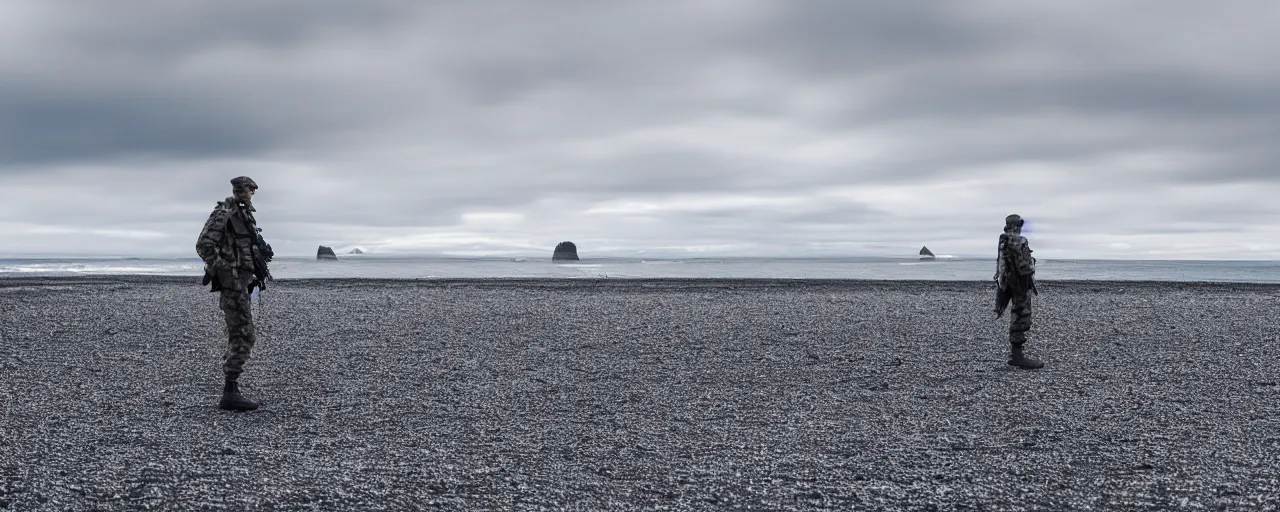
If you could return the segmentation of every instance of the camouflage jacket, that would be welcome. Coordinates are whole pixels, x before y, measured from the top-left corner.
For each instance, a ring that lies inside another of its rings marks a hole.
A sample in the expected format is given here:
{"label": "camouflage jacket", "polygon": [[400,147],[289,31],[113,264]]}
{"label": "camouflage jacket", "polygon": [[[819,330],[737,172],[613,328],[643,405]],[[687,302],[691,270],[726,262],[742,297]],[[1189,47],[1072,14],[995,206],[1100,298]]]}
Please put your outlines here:
{"label": "camouflage jacket", "polygon": [[1032,251],[1026,238],[1020,235],[1012,233],[1005,233],[1000,236],[998,253],[999,251],[996,279],[1002,290],[1012,283],[1021,283],[1024,290],[1030,286],[1035,273],[1036,260],[1032,255]]}
{"label": "camouflage jacket", "polygon": [[196,244],[196,252],[206,265],[206,270],[215,273],[236,270],[242,278],[253,275],[254,265],[252,246],[258,235],[253,214],[255,210],[252,206],[242,205],[235,197],[229,197],[217,204],[204,225]]}

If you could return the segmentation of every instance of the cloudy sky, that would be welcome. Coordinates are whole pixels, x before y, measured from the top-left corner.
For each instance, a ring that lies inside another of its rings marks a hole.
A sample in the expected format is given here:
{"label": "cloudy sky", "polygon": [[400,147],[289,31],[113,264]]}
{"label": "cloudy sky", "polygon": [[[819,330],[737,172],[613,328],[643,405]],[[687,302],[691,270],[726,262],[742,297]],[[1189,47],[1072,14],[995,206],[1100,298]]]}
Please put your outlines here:
{"label": "cloudy sky", "polygon": [[45,255],[194,256],[195,237],[216,201],[230,194],[230,178],[248,174],[261,186],[256,200],[264,233],[280,255],[310,256],[320,244],[385,252],[547,255],[560,240],[576,241],[583,256],[831,255],[912,255],[924,244],[940,254],[991,256],[1006,213],[1022,213],[1038,257],[1280,259],[1280,43],[1280,1],[987,0],[904,2],[849,0],[539,0],[220,0],[6,0],[0,11],[0,256]]}

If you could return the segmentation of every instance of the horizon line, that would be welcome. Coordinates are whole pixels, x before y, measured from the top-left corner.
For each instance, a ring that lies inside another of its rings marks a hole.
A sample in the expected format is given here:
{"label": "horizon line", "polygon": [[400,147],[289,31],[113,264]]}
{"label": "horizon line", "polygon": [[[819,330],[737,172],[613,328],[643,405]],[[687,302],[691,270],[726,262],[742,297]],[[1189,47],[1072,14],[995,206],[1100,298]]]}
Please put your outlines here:
{"label": "horizon line", "polygon": [[[921,258],[917,255],[906,256],[890,255],[714,255],[653,256],[635,255],[606,254],[598,256],[581,256],[578,261],[619,259],[638,260],[687,260],[708,259],[731,260],[767,259],[772,260],[844,260],[877,259],[916,261],[940,261],[951,260],[972,261],[995,260],[995,257],[964,255],[942,255],[935,258]],[[396,257],[448,259],[501,260],[522,259],[551,259],[551,255],[518,253],[502,254],[461,254],[414,252],[365,252],[361,254],[339,254],[339,260],[350,258],[355,259],[387,257]],[[200,261],[197,256],[153,255],[148,256],[109,254],[98,255],[38,254],[0,254],[0,260],[165,260]],[[1081,261],[1177,262],[1280,262],[1280,257],[1255,259],[1247,258],[1188,258],[1184,257],[1164,258],[1145,256],[1127,257],[1039,257],[1038,261],[1054,261],[1058,262]],[[274,259],[314,261],[317,257],[309,255],[279,255]]]}

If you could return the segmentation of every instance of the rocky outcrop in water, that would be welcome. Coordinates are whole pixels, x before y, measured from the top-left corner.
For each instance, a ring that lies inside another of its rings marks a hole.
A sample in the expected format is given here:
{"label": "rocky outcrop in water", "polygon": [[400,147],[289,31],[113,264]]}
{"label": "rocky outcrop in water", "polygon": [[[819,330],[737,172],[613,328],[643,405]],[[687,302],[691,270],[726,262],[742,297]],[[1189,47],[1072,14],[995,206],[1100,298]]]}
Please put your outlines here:
{"label": "rocky outcrop in water", "polygon": [[338,259],[335,253],[331,247],[319,246],[317,254],[317,260],[336,260]]}
{"label": "rocky outcrop in water", "polygon": [[579,260],[576,246],[573,242],[565,241],[560,243],[555,247],[552,259],[555,261],[575,261]]}
{"label": "rocky outcrop in water", "polygon": [[925,246],[921,248],[919,253],[920,257],[920,260],[933,260],[937,257]]}
{"label": "rocky outcrop in water", "polygon": [[362,254],[365,252],[364,251],[357,247],[349,251],[349,254]]}

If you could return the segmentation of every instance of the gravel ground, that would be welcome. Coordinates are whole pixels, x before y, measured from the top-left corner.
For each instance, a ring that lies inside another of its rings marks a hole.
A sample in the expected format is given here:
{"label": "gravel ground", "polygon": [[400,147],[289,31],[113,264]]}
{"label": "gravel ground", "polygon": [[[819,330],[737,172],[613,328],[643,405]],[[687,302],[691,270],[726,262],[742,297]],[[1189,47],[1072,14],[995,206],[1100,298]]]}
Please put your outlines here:
{"label": "gravel ground", "polygon": [[0,279],[0,510],[252,510],[509,509],[1170,510],[1276,510],[1280,499],[1280,373],[1276,369],[1280,286],[1045,281],[1036,304],[1031,350],[1048,364],[1040,371],[1011,370],[1005,364],[1006,323],[990,318],[990,283],[692,280],[277,281],[257,309],[259,342],[241,385],[264,406],[252,414],[218,411],[222,322],[215,297],[188,278],[90,277],[70,279]]}

